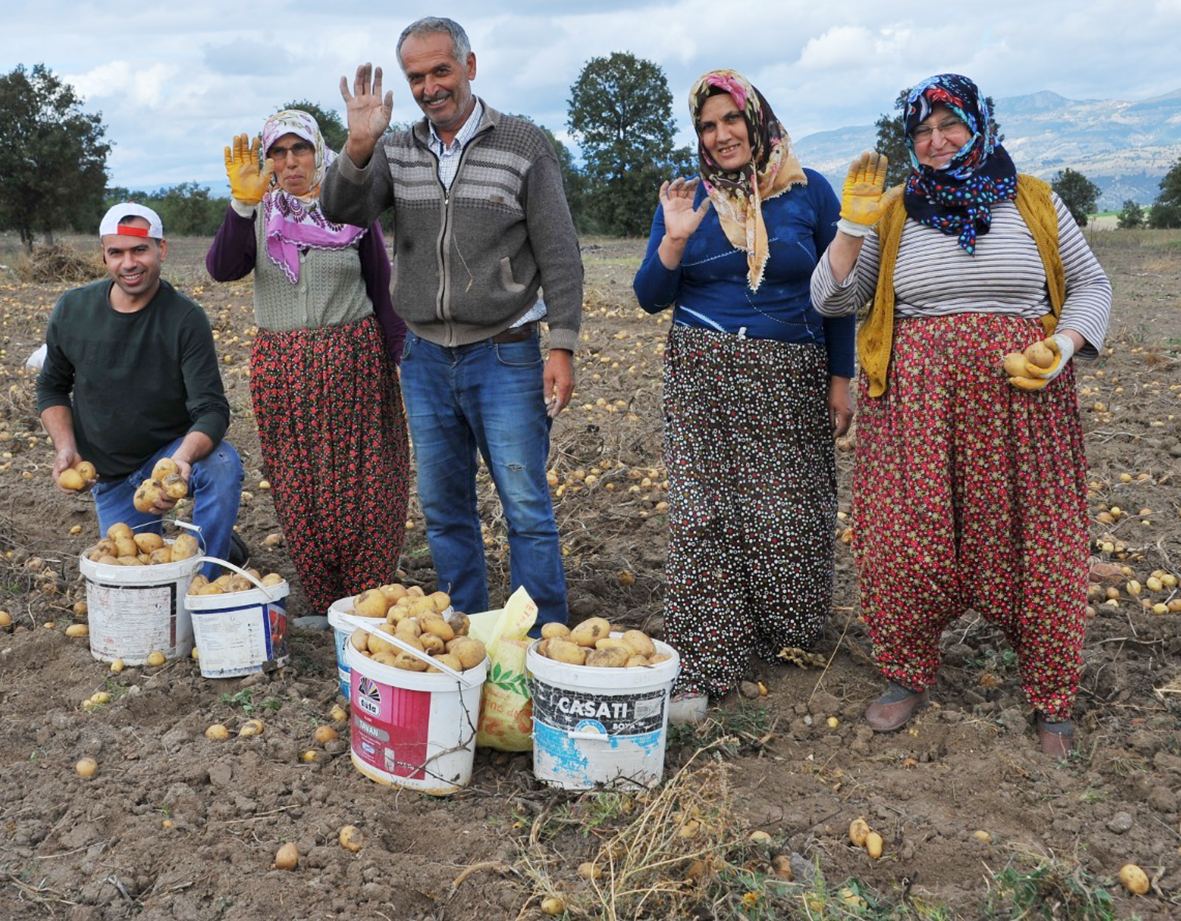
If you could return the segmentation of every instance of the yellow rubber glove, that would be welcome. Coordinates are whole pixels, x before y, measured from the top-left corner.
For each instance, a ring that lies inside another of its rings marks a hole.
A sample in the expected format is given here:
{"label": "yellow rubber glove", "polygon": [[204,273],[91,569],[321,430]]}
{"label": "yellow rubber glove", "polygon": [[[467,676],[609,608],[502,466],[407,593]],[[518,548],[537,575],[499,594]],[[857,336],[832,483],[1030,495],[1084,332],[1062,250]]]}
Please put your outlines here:
{"label": "yellow rubber glove", "polygon": [[887,157],[876,152],[863,152],[850,166],[843,185],[839,229],[852,236],[862,237],[868,234],[894,196],[884,194],[888,161]]}
{"label": "yellow rubber glove", "polygon": [[225,148],[225,166],[233,198],[245,204],[257,204],[269,189],[273,172],[273,162],[268,159],[260,171],[259,164],[260,138],[256,136],[250,143],[246,134],[233,137],[232,145]]}
{"label": "yellow rubber glove", "polygon": [[1004,368],[1009,377],[1009,383],[1016,388],[1029,391],[1042,389],[1059,375],[1069,360],[1073,357],[1075,350],[1074,342],[1065,334],[1056,334],[1051,337],[1032,344],[1022,353],[1011,353],[1004,358]]}

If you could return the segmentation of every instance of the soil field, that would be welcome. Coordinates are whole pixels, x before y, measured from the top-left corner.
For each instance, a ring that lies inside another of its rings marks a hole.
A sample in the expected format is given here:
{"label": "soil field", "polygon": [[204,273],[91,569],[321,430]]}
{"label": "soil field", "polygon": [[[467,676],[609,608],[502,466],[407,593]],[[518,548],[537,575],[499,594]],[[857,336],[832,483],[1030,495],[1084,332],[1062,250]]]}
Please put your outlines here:
{"label": "soil field", "polygon": [[[1181,234],[1100,230],[1092,241],[1115,286],[1115,311],[1103,358],[1079,369],[1079,399],[1087,432],[1093,545],[1091,618],[1078,706],[1079,750],[1060,763],[1038,752],[1011,652],[980,611],[955,623],[944,638],[944,666],[930,706],[906,732],[875,736],[860,717],[878,688],[847,544],[839,543],[835,611],[816,655],[752,666],[749,701],[735,693],[695,730],[670,731],[664,784],[652,791],[567,793],[538,784],[528,755],[479,750],[471,787],[445,799],[377,785],[355,771],[343,739],[318,745],[312,735],[339,703],[331,635],[296,631],[291,665],[264,677],[207,681],[190,659],[113,674],[65,631],[85,593],[76,561],[97,536],[91,499],[59,493],[49,478],[53,452],[36,419],[33,377],[22,369],[64,284],[21,281],[15,245],[0,246],[0,361],[0,606],[13,620],[0,634],[0,917],[12,921],[150,919],[536,919],[546,897],[560,896],[570,918],[1177,918],[1181,916],[1181,617],[1177,580],[1181,554]],[[644,248],[639,241],[588,240],[585,333],[575,399],[555,424],[551,461],[574,620],[596,615],[660,635],[666,529],[660,405],[662,349],[669,319],[641,314],[629,287]],[[215,329],[233,413],[231,434],[248,470],[239,527],[258,568],[295,579],[280,533],[261,462],[248,393],[251,283],[211,284],[201,264],[208,240],[174,240],[164,274],[205,306]],[[508,572],[505,523],[484,476],[482,505],[495,602],[503,601]],[[401,565],[407,582],[435,588],[418,508],[412,507]],[[880,860],[848,843],[849,822],[862,815],[885,842]],[[1132,896],[1116,880],[1122,864],[1141,865],[1151,884],[1146,896]],[[855,432],[840,444],[841,509],[847,511]],[[277,849],[295,841],[302,858],[293,872],[272,868]],[[350,823],[365,835],[357,853],[340,847],[337,832]],[[262,735],[239,737],[235,730],[251,717],[263,719]],[[230,726],[230,739],[209,742],[203,732],[213,722]],[[97,774],[84,780],[73,767],[84,756],[97,761]],[[309,612],[295,581],[288,613]],[[99,690],[110,702],[82,707]]]}

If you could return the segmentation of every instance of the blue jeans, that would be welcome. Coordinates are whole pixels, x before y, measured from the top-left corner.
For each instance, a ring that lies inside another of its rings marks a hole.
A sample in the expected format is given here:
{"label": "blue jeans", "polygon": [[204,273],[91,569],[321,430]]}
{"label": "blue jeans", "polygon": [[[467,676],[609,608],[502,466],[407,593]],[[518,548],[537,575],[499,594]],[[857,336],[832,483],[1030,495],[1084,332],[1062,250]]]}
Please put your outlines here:
{"label": "blue jeans", "polygon": [[511,591],[523,585],[538,606],[538,624],[567,621],[566,585],[556,524],[546,476],[550,424],[543,400],[543,365],[538,337],[515,343],[482,342],[454,348],[438,346],[408,332],[402,360],[402,385],[416,462],[418,495],[426,522],[428,540],[440,588],[449,592],[456,609],[473,614],[490,608],[484,547],[477,507],[476,477],[478,449],[488,466],[507,519],[510,556]]}
{"label": "blue jeans", "polygon": [[[208,456],[193,464],[189,485],[193,506],[191,519],[199,529],[203,554],[228,560],[232,530],[237,518],[244,472],[238,452],[224,439]],[[113,523],[124,522],[134,530],[162,533],[162,516],[139,512],[133,505],[134,493],[142,481],[149,477],[156,462],[176,450],[182,439],[178,439],[163,446],[139,468],[123,479],[101,480],[91,490],[97,506],[100,531],[104,534]],[[219,566],[207,562],[201,571],[211,579]]]}

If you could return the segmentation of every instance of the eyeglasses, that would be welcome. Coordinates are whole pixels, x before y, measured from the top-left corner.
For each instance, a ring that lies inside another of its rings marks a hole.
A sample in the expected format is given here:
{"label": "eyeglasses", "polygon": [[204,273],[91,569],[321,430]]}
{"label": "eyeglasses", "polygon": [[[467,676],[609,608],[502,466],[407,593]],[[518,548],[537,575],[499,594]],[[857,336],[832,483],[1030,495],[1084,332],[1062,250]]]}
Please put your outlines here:
{"label": "eyeglasses", "polygon": [[914,129],[911,136],[915,142],[927,142],[932,140],[933,132],[937,129],[945,139],[951,133],[959,129],[967,130],[967,126],[963,120],[955,117],[948,117],[934,126],[920,125]]}
{"label": "eyeglasses", "polygon": [[276,162],[283,162],[289,154],[297,158],[314,152],[314,148],[310,144],[303,142],[297,142],[289,148],[278,146],[271,147],[267,153],[267,158],[271,159]]}

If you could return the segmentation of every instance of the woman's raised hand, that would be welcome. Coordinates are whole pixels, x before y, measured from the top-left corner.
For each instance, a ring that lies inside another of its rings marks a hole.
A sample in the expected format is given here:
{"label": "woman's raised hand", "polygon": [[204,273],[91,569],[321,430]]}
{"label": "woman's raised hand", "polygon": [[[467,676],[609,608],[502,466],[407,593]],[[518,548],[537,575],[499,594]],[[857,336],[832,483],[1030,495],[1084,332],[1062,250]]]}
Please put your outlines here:
{"label": "woman's raised hand", "polygon": [[393,100],[392,90],[382,95],[382,69],[367,62],[358,66],[354,79],[352,92],[349,91],[347,77],[341,77],[340,86],[342,97],[346,104],[348,135],[345,151],[356,166],[364,166],[368,161],[381,137],[389,125],[392,116]]}
{"label": "woman's raised hand", "polygon": [[851,236],[866,236],[894,196],[884,193],[888,163],[887,157],[876,152],[863,152],[850,166],[843,184],[840,217],[838,228]]}
{"label": "woman's raised hand", "polygon": [[246,133],[234,137],[230,146],[225,147],[224,153],[226,170],[233,198],[245,204],[258,204],[270,187],[274,164],[268,159],[261,170],[259,166],[260,139],[257,135],[251,142]]}
{"label": "woman's raised hand", "polygon": [[678,178],[672,181],[663,183],[660,190],[660,203],[662,207],[666,234],[678,241],[687,241],[698,227],[711,206],[711,201],[707,196],[698,207],[694,208],[693,203],[697,187],[700,181],[699,176],[691,179]]}

